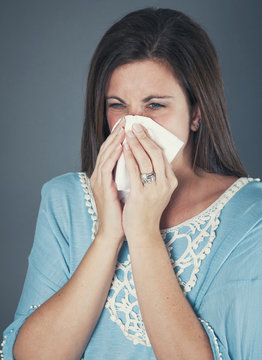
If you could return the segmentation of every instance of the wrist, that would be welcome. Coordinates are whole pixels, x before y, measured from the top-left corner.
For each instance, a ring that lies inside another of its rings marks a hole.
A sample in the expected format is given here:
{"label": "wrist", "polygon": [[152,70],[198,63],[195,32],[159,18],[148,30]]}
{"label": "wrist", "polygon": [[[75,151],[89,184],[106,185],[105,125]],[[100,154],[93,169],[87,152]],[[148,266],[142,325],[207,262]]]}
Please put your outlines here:
{"label": "wrist", "polygon": [[121,247],[123,243],[124,237],[119,237],[115,238],[102,233],[103,232],[98,232],[94,240],[94,241],[97,245],[97,246],[101,247],[101,250],[105,251],[105,248],[107,252],[111,252],[117,256]]}
{"label": "wrist", "polygon": [[154,227],[156,228],[150,228],[149,230],[143,229],[143,231],[139,231],[138,229],[134,229],[126,234],[126,238],[128,243],[130,246],[141,247],[152,247],[153,245],[163,241],[161,235],[159,227]]}

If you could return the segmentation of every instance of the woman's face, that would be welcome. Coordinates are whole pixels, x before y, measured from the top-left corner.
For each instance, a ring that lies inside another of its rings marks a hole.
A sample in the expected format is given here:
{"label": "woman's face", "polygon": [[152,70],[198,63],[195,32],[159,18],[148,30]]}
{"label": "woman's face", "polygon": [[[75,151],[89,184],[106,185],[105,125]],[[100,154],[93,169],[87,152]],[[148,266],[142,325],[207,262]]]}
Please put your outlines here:
{"label": "woman's face", "polygon": [[151,60],[149,60],[135,62],[121,66],[115,69],[111,76],[106,93],[106,112],[110,131],[119,119],[126,115],[139,115],[149,117],[162,126],[174,134],[186,144],[189,136],[190,128],[194,131],[191,122],[187,100],[180,85],[169,68],[162,63]]}

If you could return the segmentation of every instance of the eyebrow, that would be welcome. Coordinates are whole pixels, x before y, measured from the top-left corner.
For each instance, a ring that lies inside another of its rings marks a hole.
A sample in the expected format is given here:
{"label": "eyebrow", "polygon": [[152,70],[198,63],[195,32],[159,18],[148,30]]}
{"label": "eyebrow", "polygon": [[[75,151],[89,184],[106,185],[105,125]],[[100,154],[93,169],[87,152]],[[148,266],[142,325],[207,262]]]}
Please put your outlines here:
{"label": "eyebrow", "polygon": [[[147,97],[142,100],[145,103],[153,99],[174,99],[174,97],[172,96],[163,96],[155,95],[151,95]],[[106,100],[114,99],[119,101],[125,104],[125,101],[119,97],[117,96],[106,96]]]}
{"label": "eyebrow", "polygon": [[123,100],[120,98],[116,96],[106,96],[105,99],[107,100],[114,99],[119,101],[123,103],[125,103],[124,100]]}

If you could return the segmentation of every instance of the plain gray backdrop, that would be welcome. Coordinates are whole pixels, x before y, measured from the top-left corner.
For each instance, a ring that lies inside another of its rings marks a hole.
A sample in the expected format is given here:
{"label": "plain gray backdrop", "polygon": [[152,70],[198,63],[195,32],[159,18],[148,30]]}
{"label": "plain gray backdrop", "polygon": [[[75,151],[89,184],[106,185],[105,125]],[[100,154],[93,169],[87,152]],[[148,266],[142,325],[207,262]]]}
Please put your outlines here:
{"label": "plain gray backdrop", "polygon": [[262,75],[261,66],[262,42],[261,1],[225,0],[168,0],[157,1],[143,0],[84,0],[0,0],[0,7],[0,105],[1,137],[0,142],[1,152],[1,237],[0,260],[1,281],[0,296],[0,337],[3,330],[12,320],[22,289],[27,267],[27,260],[32,245],[40,200],[40,193],[43,183],[56,176],[70,171],[80,171],[80,147],[83,118],[86,81],[90,59],[98,42],[103,34],[111,24],[130,11],[149,6],[167,7],[184,11],[203,26],[210,36],[218,52],[226,91],[228,110],[231,122],[234,139],[241,158],[250,176],[262,178],[261,150],[261,89]]}

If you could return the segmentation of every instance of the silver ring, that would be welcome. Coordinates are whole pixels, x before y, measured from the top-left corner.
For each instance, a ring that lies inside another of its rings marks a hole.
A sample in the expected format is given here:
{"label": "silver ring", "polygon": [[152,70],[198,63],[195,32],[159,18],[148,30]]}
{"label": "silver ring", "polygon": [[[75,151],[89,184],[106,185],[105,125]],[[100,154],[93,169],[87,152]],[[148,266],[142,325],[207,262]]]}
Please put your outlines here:
{"label": "silver ring", "polygon": [[141,173],[140,176],[141,180],[143,184],[148,184],[156,181],[156,176],[155,172],[150,172],[152,173]]}

